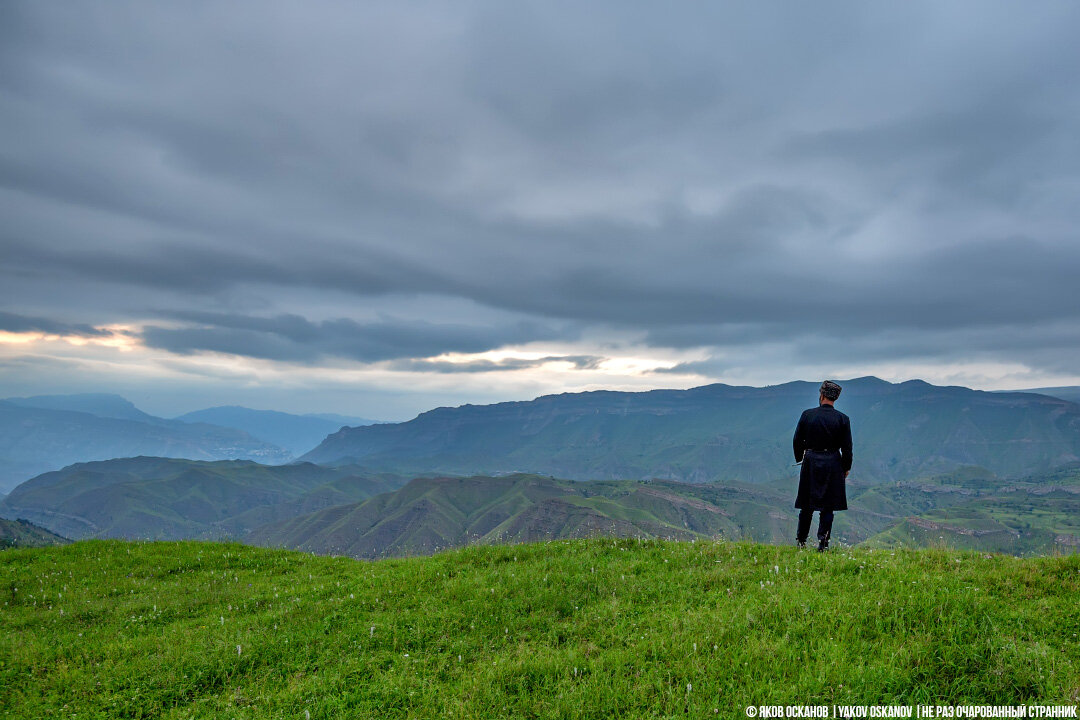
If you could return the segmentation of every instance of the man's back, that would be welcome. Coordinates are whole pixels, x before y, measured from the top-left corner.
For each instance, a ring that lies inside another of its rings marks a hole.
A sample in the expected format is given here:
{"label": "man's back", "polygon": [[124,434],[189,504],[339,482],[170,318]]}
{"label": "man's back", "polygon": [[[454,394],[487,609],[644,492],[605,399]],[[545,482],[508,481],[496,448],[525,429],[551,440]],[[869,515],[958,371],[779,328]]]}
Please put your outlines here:
{"label": "man's back", "polygon": [[823,404],[818,407],[805,410],[799,420],[793,442],[793,448],[796,461],[801,461],[805,450],[832,451],[840,451],[843,458],[844,470],[849,471],[852,465],[852,443],[849,417],[830,405]]}

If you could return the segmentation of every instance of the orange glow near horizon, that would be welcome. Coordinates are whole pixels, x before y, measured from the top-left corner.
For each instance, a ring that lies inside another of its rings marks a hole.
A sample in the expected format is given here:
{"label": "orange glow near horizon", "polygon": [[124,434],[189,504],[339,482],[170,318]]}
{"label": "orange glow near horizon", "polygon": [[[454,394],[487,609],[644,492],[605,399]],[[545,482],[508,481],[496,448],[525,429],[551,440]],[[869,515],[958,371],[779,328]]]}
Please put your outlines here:
{"label": "orange glow near horizon", "polygon": [[45,339],[47,336],[39,332],[23,333],[16,333],[5,331],[0,331],[0,343],[7,344],[25,344]]}
{"label": "orange glow near horizon", "polygon": [[18,332],[0,331],[0,344],[17,345],[26,345],[38,342],[62,342],[78,347],[92,345],[114,348],[123,352],[129,352],[141,346],[138,340],[132,333],[133,327],[124,325],[100,326],[94,329],[107,331],[110,335],[98,336],[92,336],[72,334],[65,335],[45,333],[37,331],[25,332]]}

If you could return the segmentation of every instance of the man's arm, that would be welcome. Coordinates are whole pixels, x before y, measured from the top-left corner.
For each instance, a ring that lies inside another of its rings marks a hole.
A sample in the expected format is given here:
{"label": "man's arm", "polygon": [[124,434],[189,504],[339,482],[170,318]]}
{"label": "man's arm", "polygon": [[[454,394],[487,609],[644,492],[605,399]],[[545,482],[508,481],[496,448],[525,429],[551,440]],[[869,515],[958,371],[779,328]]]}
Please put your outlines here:
{"label": "man's arm", "polygon": [[801,462],[803,458],[805,447],[805,419],[806,413],[804,412],[799,418],[793,439],[793,450],[796,463]]}
{"label": "man's arm", "polygon": [[845,473],[845,477],[850,470],[853,462],[852,447],[853,446],[849,419],[845,416],[842,426],[841,445],[840,449],[842,454]]}

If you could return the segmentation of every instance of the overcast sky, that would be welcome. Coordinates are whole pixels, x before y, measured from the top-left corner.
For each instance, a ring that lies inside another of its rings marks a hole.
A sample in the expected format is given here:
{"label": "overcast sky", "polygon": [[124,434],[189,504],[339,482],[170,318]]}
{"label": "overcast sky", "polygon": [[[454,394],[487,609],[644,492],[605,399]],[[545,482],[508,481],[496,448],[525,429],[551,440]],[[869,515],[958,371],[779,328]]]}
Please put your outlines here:
{"label": "overcast sky", "polygon": [[713,382],[756,385],[868,375],[992,389],[1080,384],[1080,5],[1074,2],[735,3],[539,2],[5,2],[0,11],[0,395],[119,391],[147,411],[168,415],[223,404],[401,420],[434,406],[522,399],[563,391],[693,386]]}

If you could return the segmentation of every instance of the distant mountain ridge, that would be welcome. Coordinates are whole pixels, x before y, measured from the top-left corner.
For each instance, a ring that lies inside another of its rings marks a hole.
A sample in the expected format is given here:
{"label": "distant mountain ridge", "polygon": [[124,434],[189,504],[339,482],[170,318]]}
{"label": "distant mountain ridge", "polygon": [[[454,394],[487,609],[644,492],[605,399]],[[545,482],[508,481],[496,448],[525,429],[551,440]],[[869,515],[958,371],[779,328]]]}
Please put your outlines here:
{"label": "distant mountain ridge", "polygon": [[[800,411],[817,403],[817,383],[797,382],[761,388],[711,385],[685,390],[658,390],[634,393],[604,391],[545,396],[531,401],[435,409],[404,423],[341,429],[301,459],[317,463],[352,462],[370,468],[403,473],[494,474],[521,471],[574,479],[666,479],[687,482],[733,481],[762,482],[792,475],[791,436]],[[982,466],[1003,477],[1043,472],[1080,459],[1080,405],[1033,393],[990,393],[959,387],[938,387],[917,380],[894,384],[873,377],[843,381],[844,391],[836,407],[851,416],[856,449],[853,476],[870,483],[889,482],[948,472],[967,465]]]}
{"label": "distant mountain ridge", "polygon": [[145,455],[188,458],[197,460],[248,459],[270,464],[289,462],[293,457],[287,450],[254,438],[241,430],[205,424],[190,424],[153,417],[147,421],[106,417],[83,412],[18,405],[7,401],[0,401],[0,489],[9,491],[21,482],[45,472],[57,470],[73,463]]}
{"label": "distant mountain ridge", "polygon": [[1080,386],[1066,386],[1062,387],[1056,387],[1036,388],[1016,392],[1024,392],[1035,393],[1049,396],[1075,403],[1080,403]]}
{"label": "distant mountain ridge", "polygon": [[84,393],[82,394],[56,395],[44,395],[28,397],[6,398],[5,401],[23,407],[86,413],[100,417],[145,422],[168,422],[161,418],[155,417],[138,409],[133,403],[119,395],[99,393]]}
{"label": "distant mountain ridge", "polygon": [[[340,430],[346,423],[333,419],[307,415],[298,415],[276,411],[258,410],[237,406],[221,406],[192,412],[176,417],[177,421],[188,423],[204,423],[240,429],[254,437],[286,449],[296,456],[302,455],[315,447],[328,435]],[[342,418],[354,421],[355,425],[366,424],[358,418]]]}
{"label": "distant mountain ridge", "polygon": [[353,416],[349,416],[336,413],[304,413],[301,417],[315,418],[329,421],[335,423],[340,427],[349,426],[359,426],[377,424],[384,424],[388,421],[370,419]]}

